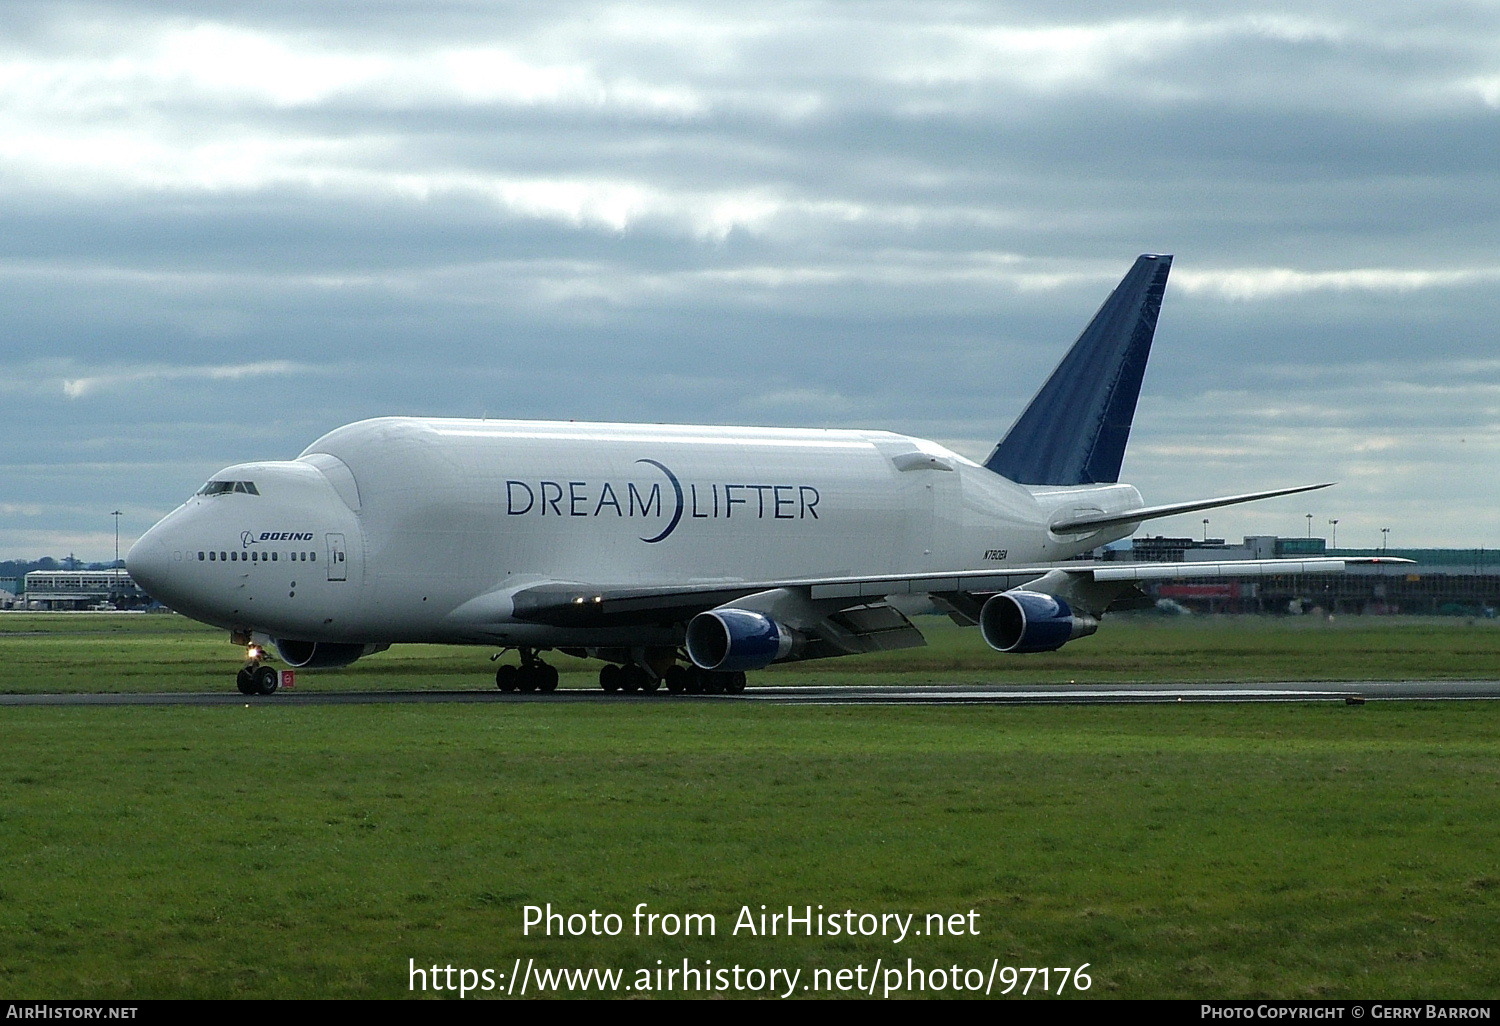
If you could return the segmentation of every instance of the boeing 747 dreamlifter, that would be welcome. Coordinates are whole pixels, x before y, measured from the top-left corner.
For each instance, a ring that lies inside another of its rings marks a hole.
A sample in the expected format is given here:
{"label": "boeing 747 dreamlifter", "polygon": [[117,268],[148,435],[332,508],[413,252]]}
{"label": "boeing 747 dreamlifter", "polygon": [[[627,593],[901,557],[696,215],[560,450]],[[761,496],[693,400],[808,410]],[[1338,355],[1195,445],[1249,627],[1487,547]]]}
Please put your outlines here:
{"label": "boeing 747 dreamlifter", "polygon": [[1151,506],[1118,478],[1172,257],[1142,255],[982,466],[930,441],[882,431],[396,418],[367,420],[333,430],[292,460],[231,465],[139,539],[127,554],[130,573],[154,597],[181,613],[225,629],[250,652],[237,684],[247,694],[275,692],[280,674],[265,661],[271,647],[291,667],[338,667],[401,642],[470,644],[517,650],[520,663],[500,666],[495,681],[502,690],[552,690],[559,677],[541,654],[554,650],[604,660],[599,682],[607,690],[736,691],[744,688],[746,672],[774,663],[922,645],[923,636],[899,607],[921,595],[1004,653],[1048,651],[1096,631],[1098,617],[1142,580],[1339,571],[1348,560],[1322,558],[1221,563],[1088,563],[1071,558],[1132,533],[1147,520],[1326,486],[1314,485]]}

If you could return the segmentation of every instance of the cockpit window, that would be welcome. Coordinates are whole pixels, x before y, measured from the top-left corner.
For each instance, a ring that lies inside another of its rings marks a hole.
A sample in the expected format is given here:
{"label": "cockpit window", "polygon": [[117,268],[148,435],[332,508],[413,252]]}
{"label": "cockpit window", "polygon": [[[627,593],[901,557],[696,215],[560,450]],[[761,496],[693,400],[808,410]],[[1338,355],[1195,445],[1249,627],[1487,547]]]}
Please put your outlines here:
{"label": "cockpit window", "polygon": [[211,480],[201,487],[196,494],[202,496],[211,496],[235,492],[253,495],[260,495],[254,482],[246,481],[217,481]]}

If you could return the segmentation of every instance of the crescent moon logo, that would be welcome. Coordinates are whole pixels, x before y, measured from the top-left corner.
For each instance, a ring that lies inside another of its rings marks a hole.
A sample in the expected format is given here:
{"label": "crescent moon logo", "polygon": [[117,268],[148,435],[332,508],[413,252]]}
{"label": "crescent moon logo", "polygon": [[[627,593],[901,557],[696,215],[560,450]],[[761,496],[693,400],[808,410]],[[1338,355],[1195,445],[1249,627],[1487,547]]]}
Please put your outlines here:
{"label": "crescent moon logo", "polygon": [[647,464],[655,467],[664,473],[674,489],[676,504],[671,520],[665,529],[659,534],[654,537],[641,537],[642,542],[655,543],[663,541],[675,530],[684,512],[684,496],[682,487],[675,474],[663,464],[655,460],[642,458],[635,462]]}

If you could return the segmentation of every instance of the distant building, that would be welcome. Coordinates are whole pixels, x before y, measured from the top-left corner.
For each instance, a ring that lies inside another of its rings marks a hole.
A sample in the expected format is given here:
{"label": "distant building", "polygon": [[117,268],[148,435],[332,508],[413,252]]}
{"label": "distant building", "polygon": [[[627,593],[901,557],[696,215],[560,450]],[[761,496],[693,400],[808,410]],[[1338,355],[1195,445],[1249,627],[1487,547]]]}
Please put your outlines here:
{"label": "distant building", "polygon": [[1196,539],[1184,537],[1155,536],[1133,539],[1129,558],[1137,562],[1198,562],[1324,556],[1326,552],[1326,542],[1322,537],[1286,538],[1271,536],[1246,536],[1241,545],[1231,546],[1223,538]]}
{"label": "distant building", "polygon": [[131,578],[126,569],[104,569],[99,570],[47,570],[33,571],[25,575],[22,602],[25,608],[36,610],[143,609],[153,601]]}
{"label": "distant building", "polygon": [[1413,560],[1413,564],[1348,566],[1343,573],[1270,575],[1200,582],[1159,582],[1142,587],[1151,598],[1170,600],[1203,612],[1302,613],[1316,609],[1339,614],[1439,614],[1492,617],[1500,610],[1500,552],[1492,549],[1329,549],[1322,537],[1247,536],[1240,545],[1228,545],[1222,539],[1156,538],[1135,539],[1131,553],[1133,561],[1190,562],[1319,557],[1390,556]]}

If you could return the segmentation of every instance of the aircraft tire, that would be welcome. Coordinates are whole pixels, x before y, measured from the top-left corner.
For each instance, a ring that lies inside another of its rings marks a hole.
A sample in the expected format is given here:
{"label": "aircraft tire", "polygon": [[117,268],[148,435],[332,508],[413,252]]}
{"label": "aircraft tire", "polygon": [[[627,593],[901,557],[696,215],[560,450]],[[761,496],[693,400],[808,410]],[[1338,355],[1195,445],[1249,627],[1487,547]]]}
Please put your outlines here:
{"label": "aircraft tire", "polygon": [[258,686],[255,680],[253,667],[247,666],[239,670],[236,677],[236,684],[240,693],[246,695],[258,694]]}
{"label": "aircraft tire", "polygon": [[600,686],[606,692],[613,693],[618,691],[621,686],[621,673],[623,668],[619,665],[614,663],[608,663],[599,671]]}
{"label": "aircraft tire", "polygon": [[745,691],[747,684],[747,679],[746,674],[742,671],[737,671],[725,674],[724,689],[725,693],[739,694]]}
{"label": "aircraft tire", "polygon": [[622,691],[632,693],[639,691],[643,680],[648,674],[639,666],[632,663],[622,667],[620,678],[620,686]]}
{"label": "aircraft tire", "polygon": [[498,689],[503,692],[514,692],[517,688],[518,668],[509,664],[503,664],[496,669],[495,682]]}
{"label": "aircraft tire", "polygon": [[643,672],[640,681],[640,691],[647,693],[656,692],[662,685],[663,679],[648,672]]}
{"label": "aircraft tire", "polygon": [[685,667],[674,664],[664,673],[664,679],[668,692],[679,695],[687,690],[689,677],[692,671]]}
{"label": "aircraft tire", "polygon": [[550,665],[539,663],[535,666],[538,678],[537,690],[546,693],[556,691],[559,681],[559,674],[557,669]]}
{"label": "aircraft tire", "polygon": [[280,674],[274,667],[262,665],[255,670],[253,674],[256,690],[259,695],[268,696],[275,693],[280,684]]}

